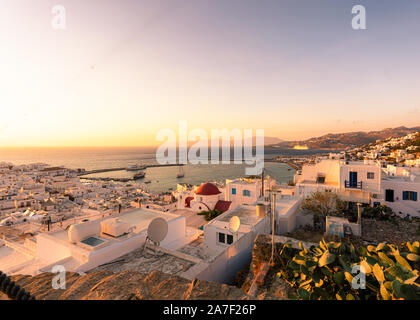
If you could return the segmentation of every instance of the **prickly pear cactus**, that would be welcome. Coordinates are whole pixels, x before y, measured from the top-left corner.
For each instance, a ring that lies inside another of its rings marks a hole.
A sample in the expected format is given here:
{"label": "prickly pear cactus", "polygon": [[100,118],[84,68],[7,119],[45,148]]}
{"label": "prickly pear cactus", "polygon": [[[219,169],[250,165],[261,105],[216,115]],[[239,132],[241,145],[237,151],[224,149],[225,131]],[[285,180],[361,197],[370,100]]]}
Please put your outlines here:
{"label": "prickly pear cactus", "polygon": [[278,258],[282,267],[278,275],[298,290],[296,295],[289,298],[309,300],[316,299],[337,299],[341,300],[394,299],[398,300],[407,299],[420,300],[420,245],[418,241],[411,243],[407,242],[399,246],[382,243],[377,246],[369,246],[356,248],[351,244],[336,242],[326,242],[322,240],[318,246],[313,246],[308,250],[301,245],[297,253],[289,244],[285,244],[278,252]]}

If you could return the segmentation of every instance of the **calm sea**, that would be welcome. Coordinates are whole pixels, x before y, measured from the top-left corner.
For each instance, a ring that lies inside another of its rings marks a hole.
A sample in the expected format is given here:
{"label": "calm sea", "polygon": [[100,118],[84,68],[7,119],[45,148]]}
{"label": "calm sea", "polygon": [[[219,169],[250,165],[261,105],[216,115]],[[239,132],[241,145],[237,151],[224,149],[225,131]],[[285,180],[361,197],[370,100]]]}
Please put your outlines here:
{"label": "calm sea", "polygon": [[[74,169],[81,168],[88,170],[110,168],[127,167],[134,164],[145,165],[157,163],[156,158],[155,148],[123,148],[95,148],[0,148],[0,162],[4,161],[16,164],[25,164],[37,162],[47,163],[53,166],[63,166]],[[233,164],[205,165],[184,165],[185,177],[180,179],[176,178],[179,168],[173,167],[147,168],[145,179],[137,181],[152,181],[148,186],[149,190],[155,192],[163,192],[176,187],[177,183],[199,184],[203,182],[212,181],[224,182],[228,178],[236,178],[245,176],[246,164]],[[286,165],[278,163],[265,162],[266,173],[280,182],[287,182],[293,178],[295,171]],[[265,148],[265,158],[269,159],[279,155],[311,154],[325,152],[321,150],[296,150],[273,148]],[[90,175],[96,177],[127,178],[135,174],[124,170]]]}

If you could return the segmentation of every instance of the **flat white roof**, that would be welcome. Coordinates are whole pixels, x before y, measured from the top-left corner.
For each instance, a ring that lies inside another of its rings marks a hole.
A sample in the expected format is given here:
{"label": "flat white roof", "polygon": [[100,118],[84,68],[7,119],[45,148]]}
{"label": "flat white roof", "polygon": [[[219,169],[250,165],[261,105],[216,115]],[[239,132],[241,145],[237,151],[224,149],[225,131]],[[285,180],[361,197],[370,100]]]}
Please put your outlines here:
{"label": "flat white roof", "polygon": [[4,272],[8,272],[8,269],[11,269],[19,265],[29,261],[33,259],[34,258],[28,257],[28,256],[17,251],[12,248],[5,246],[1,246],[0,249],[0,270]]}
{"label": "flat white roof", "polygon": [[[143,232],[148,228],[149,224],[154,218],[159,217],[163,218],[167,221],[174,220],[180,218],[181,216],[173,214],[141,208],[135,210],[124,213],[118,216],[113,216],[108,218],[102,219],[100,218],[89,222],[93,222],[98,221],[98,223],[103,220],[106,220],[110,218],[117,218],[124,222],[136,227],[134,233],[135,234],[139,234]],[[79,248],[86,250],[86,249],[77,244],[70,243],[68,240],[68,230],[58,230],[60,231],[46,233],[42,233],[37,236],[53,237],[58,240],[63,244],[67,246],[76,246]],[[129,239],[129,235],[125,235],[117,238],[115,238],[101,234],[102,235],[96,235],[95,237],[106,239],[109,245]]]}
{"label": "flat white roof", "polygon": [[286,216],[290,214],[291,213],[290,209],[300,200],[300,196],[283,195],[282,198],[276,198],[276,213],[281,215],[282,216]]}
{"label": "flat white roof", "polygon": [[147,228],[151,220],[158,217],[164,218],[167,221],[172,220],[179,217],[179,215],[142,208],[140,208],[135,210],[124,213],[116,217],[122,221],[131,225],[136,226],[136,232],[143,230]]}
{"label": "flat white roof", "polygon": [[250,225],[252,226],[257,224],[262,218],[263,217],[258,217],[256,211],[256,206],[241,205],[217,217],[212,221],[229,222],[232,217],[234,216],[238,216],[241,222],[241,225]]}

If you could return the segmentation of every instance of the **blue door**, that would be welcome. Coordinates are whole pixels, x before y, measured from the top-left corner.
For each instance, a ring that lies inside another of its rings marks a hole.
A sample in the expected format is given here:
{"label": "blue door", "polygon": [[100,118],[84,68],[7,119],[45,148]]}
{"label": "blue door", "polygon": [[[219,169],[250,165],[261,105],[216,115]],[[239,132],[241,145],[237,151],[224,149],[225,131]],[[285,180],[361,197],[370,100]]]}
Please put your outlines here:
{"label": "blue door", "polygon": [[356,188],[357,186],[357,172],[349,172],[349,184],[351,188]]}

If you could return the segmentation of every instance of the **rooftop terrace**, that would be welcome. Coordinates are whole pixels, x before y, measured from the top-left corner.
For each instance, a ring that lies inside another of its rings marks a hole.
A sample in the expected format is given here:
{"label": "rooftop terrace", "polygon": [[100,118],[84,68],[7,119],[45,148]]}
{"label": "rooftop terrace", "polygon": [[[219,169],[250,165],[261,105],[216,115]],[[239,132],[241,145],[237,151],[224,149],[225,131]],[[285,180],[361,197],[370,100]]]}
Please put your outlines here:
{"label": "rooftop terrace", "polygon": [[156,253],[152,250],[147,248],[144,252],[142,247],[119,258],[90,270],[87,273],[99,271],[110,271],[114,273],[118,273],[126,270],[135,271],[148,274],[156,270],[166,273],[178,275],[186,271],[194,265],[194,262],[187,261],[175,256],[159,252]]}
{"label": "rooftop terrace", "polygon": [[262,219],[262,218],[257,216],[256,211],[256,207],[254,206],[241,205],[229,211],[218,218],[214,220],[225,222],[229,222],[232,217],[234,216],[238,216],[241,222],[241,224],[246,225],[253,225],[257,223],[258,221]]}

